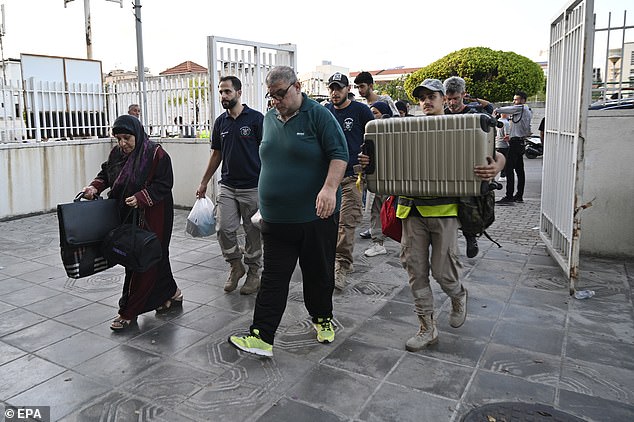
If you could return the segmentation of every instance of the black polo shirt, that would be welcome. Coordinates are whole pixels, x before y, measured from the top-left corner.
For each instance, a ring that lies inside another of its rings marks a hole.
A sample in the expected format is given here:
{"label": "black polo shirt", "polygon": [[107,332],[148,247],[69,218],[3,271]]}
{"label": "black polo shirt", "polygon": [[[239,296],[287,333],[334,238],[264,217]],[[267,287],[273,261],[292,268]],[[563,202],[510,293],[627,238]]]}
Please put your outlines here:
{"label": "black polo shirt", "polygon": [[263,114],[243,104],[244,108],[240,115],[235,119],[225,112],[216,119],[211,136],[211,149],[220,150],[222,159],[221,168],[221,184],[237,189],[248,189],[257,187],[260,173],[260,165],[259,148],[262,138]]}

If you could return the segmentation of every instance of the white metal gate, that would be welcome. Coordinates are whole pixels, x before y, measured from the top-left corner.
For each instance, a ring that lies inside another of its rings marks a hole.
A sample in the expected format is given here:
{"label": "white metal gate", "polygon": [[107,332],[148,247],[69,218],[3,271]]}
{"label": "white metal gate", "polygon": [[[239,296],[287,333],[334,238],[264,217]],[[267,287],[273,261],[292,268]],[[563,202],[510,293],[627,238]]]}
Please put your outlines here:
{"label": "white metal gate", "polygon": [[551,24],[545,124],[545,148],[543,164],[540,234],[550,254],[554,257],[570,280],[570,294],[574,292],[575,281],[578,276],[581,196],[583,185],[583,144],[586,137],[587,112],[591,99],[592,65],[594,27],[593,16],[594,0],[574,0],[562,11]]}
{"label": "white metal gate", "polygon": [[238,77],[242,83],[242,101],[250,107],[264,113],[268,110],[265,97],[266,91],[264,80],[269,70],[276,66],[285,65],[296,69],[296,44],[285,44],[277,45],[213,36],[208,36],[208,63],[212,108],[214,112],[211,120],[212,124],[216,117],[221,113],[218,86],[220,77],[230,75]]}

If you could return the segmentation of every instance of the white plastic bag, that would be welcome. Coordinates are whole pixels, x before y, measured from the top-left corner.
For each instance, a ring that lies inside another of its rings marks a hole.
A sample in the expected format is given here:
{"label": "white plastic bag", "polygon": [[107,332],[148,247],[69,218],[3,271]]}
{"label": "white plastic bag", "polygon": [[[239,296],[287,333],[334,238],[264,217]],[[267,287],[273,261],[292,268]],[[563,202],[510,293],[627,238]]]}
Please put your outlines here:
{"label": "white plastic bag", "polygon": [[251,221],[254,226],[259,230],[261,230],[262,221],[262,217],[260,213],[259,209],[258,209],[255,214],[251,217]]}
{"label": "white plastic bag", "polygon": [[187,218],[186,225],[186,233],[194,237],[204,237],[209,236],[215,233],[215,224],[214,205],[210,199],[207,196],[197,199],[192,208]]}

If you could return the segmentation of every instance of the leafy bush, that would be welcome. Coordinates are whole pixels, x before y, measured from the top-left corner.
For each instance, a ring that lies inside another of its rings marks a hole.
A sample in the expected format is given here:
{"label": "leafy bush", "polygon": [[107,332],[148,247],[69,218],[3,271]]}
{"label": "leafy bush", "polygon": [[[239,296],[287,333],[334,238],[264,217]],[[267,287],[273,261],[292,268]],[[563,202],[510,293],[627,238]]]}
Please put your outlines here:
{"label": "leafy bush", "polygon": [[404,83],[405,90],[412,100],[411,93],[425,78],[436,78],[442,81],[451,76],[459,76],[465,79],[468,93],[473,96],[486,99],[492,102],[510,101],[517,90],[525,91],[530,96],[542,91],[544,86],[544,75],[540,66],[532,60],[512,52],[497,51],[484,47],[470,47],[453,52],[410,75]]}

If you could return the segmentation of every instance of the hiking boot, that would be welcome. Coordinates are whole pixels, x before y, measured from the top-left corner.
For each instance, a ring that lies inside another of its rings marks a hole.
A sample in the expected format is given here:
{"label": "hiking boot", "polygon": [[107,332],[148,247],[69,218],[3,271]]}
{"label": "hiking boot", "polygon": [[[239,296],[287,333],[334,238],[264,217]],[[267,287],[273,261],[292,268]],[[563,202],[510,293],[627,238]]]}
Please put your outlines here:
{"label": "hiking boot", "polygon": [[236,259],[229,261],[231,268],[228,278],[224,285],[224,292],[230,292],[234,291],[237,287],[239,279],[245,275],[246,271],[240,259]]}
{"label": "hiking boot", "polygon": [[478,254],[479,250],[479,249],[476,236],[466,235],[465,234],[466,244],[466,254],[468,258],[472,258],[476,256]]}
{"label": "hiking boot", "polygon": [[387,254],[387,251],[385,247],[381,244],[377,242],[375,242],[372,247],[369,248],[364,251],[364,255],[367,257],[373,257],[375,256]]}
{"label": "hiking boot", "polygon": [[370,239],[372,237],[371,234],[371,230],[369,229],[367,229],[359,234],[362,239]]}
{"label": "hiking boot", "polygon": [[272,357],[272,345],[262,340],[259,334],[259,329],[253,329],[251,334],[239,337],[240,336],[230,336],[228,340],[230,344],[239,349],[246,352],[262,356]]}
{"label": "hiking boot", "polygon": [[505,196],[504,197],[497,201],[496,202],[497,205],[514,205],[515,200],[511,197]]}
{"label": "hiking boot", "polygon": [[520,195],[516,194],[513,198],[514,202],[523,203],[524,201],[523,202],[523,197]]}
{"label": "hiking boot", "polygon": [[349,268],[341,264],[341,261],[335,261],[335,272],[334,270],[335,278],[335,288],[340,291],[344,289],[346,285],[346,278],[347,274],[353,272],[353,264],[349,264]]}
{"label": "hiking boot", "polygon": [[421,350],[429,345],[436,344],[438,341],[438,333],[433,315],[418,316],[420,324],[420,328],[416,335],[407,340],[406,345],[406,350],[412,352],[416,352]]}
{"label": "hiking boot", "polygon": [[452,309],[449,316],[449,320],[450,326],[454,328],[458,328],[464,324],[466,318],[467,312],[467,290],[463,286],[463,294],[451,298]]}
{"label": "hiking boot", "polygon": [[335,335],[334,329],[332,325],[331,318],[317,318],[317,323],[312,323],[317,333],[317,341],[321,343],[331,343],[334,341]]}
{"label": "hiking boot", "polygon": [[260,286],[260,278],[257,270],[254,271],[250,269],[247,275],[246,281],[243,285],[240,290],[240,295],[248,295],[257,292]]}
{"label": "hiking boot", "polygon": [[344,289],[346,285],[346,273],[347,273],[343,268],[339,267],[335,270],[335,288],[340,291]]}

